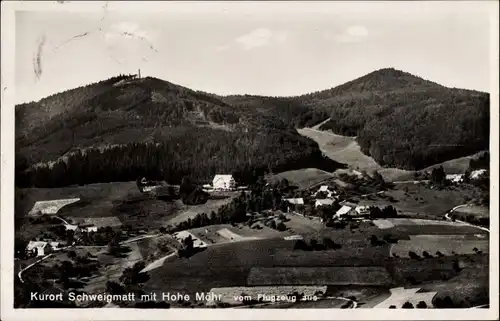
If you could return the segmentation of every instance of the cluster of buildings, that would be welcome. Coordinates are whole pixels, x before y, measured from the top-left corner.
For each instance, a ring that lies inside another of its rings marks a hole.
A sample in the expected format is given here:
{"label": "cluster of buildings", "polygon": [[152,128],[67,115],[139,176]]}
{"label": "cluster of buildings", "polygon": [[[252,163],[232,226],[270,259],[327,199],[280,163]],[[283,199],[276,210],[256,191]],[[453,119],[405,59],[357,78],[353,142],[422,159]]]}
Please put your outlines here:
{"label": "cluster of buildings", "polygon": [[[370,210],[369,206],[360,206],[356,204],[344,203],[340,209],[333,215],[332,219],[342,219],[346,217],[350,217],[356,219],[362,219],[370,214]],[[314,208],[319,208],[323,206],[331,206],[338,199],[337,192],[326,185],[323,185],[315,192],[311,195],[315,198],[314,203]],[[285,201],[294,207],[298,205],[304,205],[304,198],[288,198],[283,200]],[[290,212],[290,205],[288,208],[288,212]]]}
{"label": "cluster of buildings", "polygon": [[35,256],[44,256],[60,249],[59,246],[59,242],[37,241],[30,241],[27,246],[26,249],[26,255],[30,257]]}
{"label": "cluster of buildings", "polygon": [[[461,183],[463,182],[465,178],[465,174],[446,174],[445,179],[453,183]],[[471,172],[469,176],[469,179],[473,180],[481,178],[487,171],[486,169],[479,169]]]}

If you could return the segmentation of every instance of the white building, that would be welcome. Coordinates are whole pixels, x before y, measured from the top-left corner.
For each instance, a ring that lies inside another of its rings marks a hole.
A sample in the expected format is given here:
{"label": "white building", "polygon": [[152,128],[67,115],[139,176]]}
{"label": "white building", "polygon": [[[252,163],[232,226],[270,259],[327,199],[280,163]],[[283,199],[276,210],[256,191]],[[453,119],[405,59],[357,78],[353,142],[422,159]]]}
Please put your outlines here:
{"label": "white building", "polygon": [[93,225],[85,225],[81,227],[81,231],[84,232],[97,232],[97,227]]}
{"label": "white building", "polygon": [[477,179],[479,178],[486,173],[487,170],[485,169],[478,169],[480,170],[475,170],[471,172],[470,177],[470,179]]}
{"label": "white building", "polygon": [[288,198],[283,200],[291,204],[298,205],[304,205],[304,201],[303,198]]}
{"label": "white building", "polygon": [[326,206],[332,205],[334,201],[331,199],[317,199],[315,202],[315,207]]}
{"label": "white building", "polygon": [[51,252],[52,248],[47,242],[43,241],[30,241],[27,246],[26,248],[26,252],[28,256],[43,256]]}
{"label": "white building", "polygon": [[316,195],[321,192],[326,193],[328,198],[332,198],[336,192],[329,189],[329,186],[325,185],[322,186],[321,185],[317,192],[314,193],[313,196],[317,196]]}
{"label": "white building", "polygon": [[452,182],[457,183],[463,182],[464,178],[464,175],[462,174],[447,174],[446,176],[446,180],[448,180]]}
{"label": "white building", "polygon": [[236,183],[232,175],[215,175],[215,176],[212,183],[213,188],[219,190],[231,190],[235,188],[236,187]]}
{"label": "white building", "polygon": [[353,208],[349,206],[344,205],[334,214],[333,218],[341,218],[339,217],[346,215],[350,215],[354,213],[352,212],[356,213],[356,212]]}
{"label": "white building", "polygon": [[370,207],[368,206],[358,206],[355,208],[355,212],[359,215],[369,215],[370,213]]}
{"label": "white building", "polygon": [[70,224],[64,224],[65,230],[70,230],[75,231],[79,228],[78,225]]}

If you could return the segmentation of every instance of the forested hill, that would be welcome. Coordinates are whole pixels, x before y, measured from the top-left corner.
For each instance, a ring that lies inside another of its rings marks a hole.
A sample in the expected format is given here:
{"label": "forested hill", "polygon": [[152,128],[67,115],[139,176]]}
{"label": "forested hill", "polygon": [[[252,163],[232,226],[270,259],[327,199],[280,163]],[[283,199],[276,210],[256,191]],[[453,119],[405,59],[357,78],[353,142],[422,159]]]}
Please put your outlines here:
{"label": "forested hill", "polygon": [[364,153],[371,156],[383,166],[407,169],[419,169],[454,158],[465,156],[489,148],[489,94],[470,90],[448,88],[402,71],[388,68],[376,71],[334,88],[300,96],[283,98],[276,97],[234,96],[223,98],[227,103],[245,106],[252,106],[272,110],[288,123],[298,127],[312,126],[330,118],[320,129],[329,130],[341,135],[355,136]]}
{"label": "forested hill", "polygon": [[343,135],[356,136],[363,152],[370,155],[382,165],[407,169],[420,169],[433,164],[487,149],[489,145],[489,94],[475,91],[448,88],[401,71],[389,68],[376,71],[335,88],[295,97],[266,97],[245,95],[224,97],[193,90],[155,78],[137,78],[132,75],[123,75],[53,95],[40,101],[16,106],[16,183],[20,186],[59,186],[99,182],[133,180],[139,175],[175,183],[180,182],[182,176],[188,175],[206,182],[216,173],[232,173],[244,184],[255,178],[254,172],[278,171],[310,167],[332,170],[340,165],[323,158],[316,143],[299,135],[295,128],[315,125],[330,118],[321,128]]}
{"label": "forested hill", "polygon": [[217,173],[232,173],[241,184],[249,183],[259,171],[281,171],[306,167],[316,167],[332,171],[340,165],[323,157],[316,143],[299,135],[295,129],[276,115],[265,110],[234,107],[220,100],[217,96],[195,91],[155,78],[139,78],[129,75],[121,75],[110,79],[50,96],[40,101],[16,106],[16,185],[49,187],[100,182],[135,180],[139,175],[179,184],[183,176],[189,176],[201,182],[207,182]]}

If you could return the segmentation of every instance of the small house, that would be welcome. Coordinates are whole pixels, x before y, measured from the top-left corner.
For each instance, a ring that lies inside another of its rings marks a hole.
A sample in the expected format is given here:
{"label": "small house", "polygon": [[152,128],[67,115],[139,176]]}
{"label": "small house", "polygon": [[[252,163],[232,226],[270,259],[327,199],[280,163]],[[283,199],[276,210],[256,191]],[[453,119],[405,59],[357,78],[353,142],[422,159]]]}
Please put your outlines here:
{"label": "small house", "polygon": [[215,176],[212,183],[213,188],[217,190],[232,190],[236,187],[236,183],[232,175],[223,175],[217,174],[219,175],[215,175]]}
{"label": "small house", "polygon": [[283,200],[291,204],[298,205],[304,205],[304,201],[303,198],[288,198]]}
{"label": "small house", "polygon": [[352,207],[345,205],[344,205],[334,214],[333,218],[339,218],[346,215],[352,215],[354,211],[355,212],[356,212]]}
{"label": "small house", "polygon": [[95,225],[89,224],[85,224],[87,225],[81,225],[80,227],[82,232],[88,232],[86,233],[93,232],[97,232],[97,228],[98,229]]}
{"label": "small house", "polygon": [[475,170],[471,172],[470,177],[470,179],[477,179],[479,178],[486,173],[487,170],[485,169],[478,169],[480,170]]}
{"label": "small house", "polygon": [[26,249],[26,254],[29,256],[44,256],[49,253],[50,253],[52,249],[50,245],[48,247],[48,243],[44,241],[30,241],[27,246]]}
{"label": "small house", "polygon": [[325,206],[329,206],[333,204],[334,201],[331,199],[317,199],[315,202],[315,207]]}
{"label": "small house", "polygon": [[330,190],[329,186],[325,185],[323,185],[312,195],[315,196],[319,193],[324,193],[326,194],[328,198],[332,198],[336,192],[331,190]]}
{"label": "small house", "polygon": [[370,215],[370,207],[368,206],[357,206],[355,209],[356,214],[360,216]]}
{"label": "small house", "polygon": [[464,175],[462,174],[447,174],[446,176],[446,180],[448,180],[454,183],[458,183],[463,182],[464,178]]}

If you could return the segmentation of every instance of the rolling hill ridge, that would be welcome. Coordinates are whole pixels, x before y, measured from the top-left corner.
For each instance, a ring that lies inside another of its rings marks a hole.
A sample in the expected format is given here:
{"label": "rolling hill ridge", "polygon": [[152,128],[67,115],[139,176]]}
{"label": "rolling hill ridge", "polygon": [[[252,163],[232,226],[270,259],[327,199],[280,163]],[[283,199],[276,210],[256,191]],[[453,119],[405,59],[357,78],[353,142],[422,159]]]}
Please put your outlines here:
{"label": "rolling hill ridge", "polygon": [[419,169],[437,163],[487,149],[489,144],[489,94],[480,92],[445,87],[401,71],[388,68],[376,71],[335,88],[295,97],[269,97],[242,95],[225,97],[197,91],[151,77],[138,78],[133,75],[123,75],[53,95],[39,101],[16,106],[16,184],[23,186],[60,186],[98,182],[133,180],[140,174],[176,183],[186,174],[205,181],[217,172],[232,173],[243,183],[249,182],[257,171],[278,171],[314,167],[331,171],[342,165],[323,157],[316,143],[299,135],[295,128],[309,127],[329,119],[319,128],[343,135],[355,136],[363,152],[371,156],[381,165],[407,169]]}

